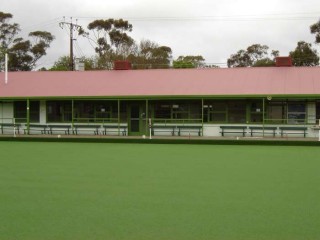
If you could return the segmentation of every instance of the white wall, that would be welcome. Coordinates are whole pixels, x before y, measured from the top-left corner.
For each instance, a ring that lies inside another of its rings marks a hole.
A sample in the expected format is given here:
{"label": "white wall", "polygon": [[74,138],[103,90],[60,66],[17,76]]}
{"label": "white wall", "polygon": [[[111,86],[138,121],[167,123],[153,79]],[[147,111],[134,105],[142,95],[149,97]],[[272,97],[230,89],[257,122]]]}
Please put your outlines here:
{"label": "white wall", "polygon": [[0,117],[3,123],[11,123],[13,122],[14,112],[14,107],[12,102],[7,102],[9,103],[4,102],[0,104]]}
{"label": "white wall", "polygon": [[40,110],[39,108],[40,116],[40,124],[46,124],[46,101],[42,100],[40,102]]}
{"label": "white wall", "polygon": [[221,131],[220,127],[220,123],[219,125],[215,124],[204,124],[203,127],[203,136],[207,137],[214,136],[221,136],[220,129]]}
{"label": "white wall", "polygon": [[316,103],[314,102],[308,102],[307,105],[307,123],[310,124],[316,124]]}

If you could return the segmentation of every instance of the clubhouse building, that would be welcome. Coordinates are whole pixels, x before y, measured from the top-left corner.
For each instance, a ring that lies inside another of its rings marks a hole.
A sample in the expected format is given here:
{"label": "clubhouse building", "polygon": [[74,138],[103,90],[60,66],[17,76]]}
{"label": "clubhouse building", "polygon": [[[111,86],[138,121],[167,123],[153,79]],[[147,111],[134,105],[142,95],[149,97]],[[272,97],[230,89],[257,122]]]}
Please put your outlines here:
{"label": "clubhouse building", "polygon": [[237,136],[244,137],[318,137],[318,127],[320,115],[320,67],[298,67],[283,66],[279,67],[196,69],[167,69],[58,72],[45,71],[39,72],[9,72],[7,84],[5,80],[5,73],[0,73],[0,114],[1,134],[10,134],[14,131],[18,134],[86,134],[140,136],[149,134],[149,126],[155,136],[178,136],[233,137]]}

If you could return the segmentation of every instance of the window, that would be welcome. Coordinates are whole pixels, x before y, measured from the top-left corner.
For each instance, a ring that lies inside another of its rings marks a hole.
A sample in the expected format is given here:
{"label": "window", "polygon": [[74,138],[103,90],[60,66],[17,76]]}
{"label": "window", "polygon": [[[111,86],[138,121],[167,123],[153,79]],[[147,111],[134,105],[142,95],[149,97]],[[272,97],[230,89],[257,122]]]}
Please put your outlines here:
{"label": "window", "polygon": [[317,101],[316,104],[316,114],[317,124],[319,124],[320,114],[320,101]]}
{"label": "window", "polygon": [[172,118],[175,119],[188,119],[189,117],[189,105],[185,103],[182,103],[178,104],[172,104]]}
{"label": "window", "polygon": [[263,121],[263,104],[261,100],[259,101],[254,101],[250,102],[250,123],[262,123]]}
{"label": "window", "polygon": [[50,122],[71,122],[72,120],[72,102],[70,101],[47,101],[46,106],[47,104],[47,121]]}
{"label": "window", "polygon": [[222,122],[222,123],[227,121],[227,102],[217,101],[209,101],[204,103],[204,122]]}
{"label": "window", "polygon": [[179,120],[186,120],[190,122],[201,122],[202,115],[201,106],[201,101],[195,101],[191,100],[185,101],[181,100],[177,100],[175,101],[161,101],[153,102],[155,103],[151,106],[154,106],[154,117],[155,119],[164,120],[169,120],[173,122],[177,119],[177,122],[182,122]]}
{"label": "window", "polygon": [[267,115],[265,121],[267,123],[275,124],[280,123],[286,123],[286,102],[268,102],[267,105]]}
{"label": "window", "polygon": [[306,117],[306,103],[304,102],[289,102],[288,105],[288,124],[301,124],[305,123]]}
{"label": "window", "polygon": [[244,101],[238,100],[240,101],[230,101],[228,104],[228,122],[231,123],[246,123],[246,102]]}
{"label": "window", "polygon": [[156,104],[155,105],[154,117],[156,118],[163,119],[170,119],[171,117],[171,104],[169,103],[158,103]]}
{"label": "window", "polygon": [[[18,101],[14,102],[14,117],[16,122],[27,122],[27,101]],[[30,122],[35,123],[39,122],[40,120],[40,105],[39,101],[30,101],[29,106],[29,116]]]}
{"label": "window", "polygon": [[16,122],[27,122],[27,102],[25,101],[16,101],[18,102],[14,102],[14,117]]}
{"label": "window", "polygon": [[118,120],[118,102],[116,101],[75,101],[74,104],[74,120],[78,122],[117,122]]}

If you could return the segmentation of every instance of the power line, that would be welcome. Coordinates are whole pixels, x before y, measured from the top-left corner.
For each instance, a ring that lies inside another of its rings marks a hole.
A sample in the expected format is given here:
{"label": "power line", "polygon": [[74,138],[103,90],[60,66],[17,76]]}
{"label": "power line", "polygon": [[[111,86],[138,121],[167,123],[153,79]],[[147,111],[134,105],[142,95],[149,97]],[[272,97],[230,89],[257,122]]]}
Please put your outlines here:
{"label": "power line", "polygon": [[56,18],[43,22],[30,25],[27,25],[23,27],[23,30],[35,28],[46,27],[53,25],[54,25],[59,22],[59,20],[62,18]]}
{"label": "power line", "polygon": [[[156,17],[122,17],[125,19],[132,21],[254,21],[277,20],[311,20],[315,18],[319,18],[320,12],[305,12],[303,13],[278,13],[262,14],[240,15],[218,15],[196,16],[179,16],[169,17],[171,16],[163,17],[158,16]],[[105,19],[110,18],[110,16],[106,17],[78,16],[77,19]]]}
{"label": "power line", "polygon": [[59,24],[62,29],[66,26],[69,28],[70,32],[70,70],[73,71],[74,69],[74,65],[73,48],[73,41],[75,40],[73,36],[73,32],[76,30],[80,30],[82,28],[81,26],[77,24],[72,22],[72,16],[70,19],[70,22],[63,21],[59,23]]}

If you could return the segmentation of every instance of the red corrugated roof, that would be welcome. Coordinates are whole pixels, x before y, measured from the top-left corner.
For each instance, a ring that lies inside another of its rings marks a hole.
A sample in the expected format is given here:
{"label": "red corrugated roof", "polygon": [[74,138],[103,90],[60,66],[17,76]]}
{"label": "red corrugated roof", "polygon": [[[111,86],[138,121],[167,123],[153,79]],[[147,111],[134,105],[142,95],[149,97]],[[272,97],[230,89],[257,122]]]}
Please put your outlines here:
{"label": "red corrugated roof", "polygon": [[320,67],[263,67],[261,68],[242,68],[220,69],[184,69],[150,70],[108,71],[64,72],[10,72],[9,75],[8,85],[4,83],[4,73],[0,73],[0,98],[15,97],[101,97],[168,96],[214,96],[221,95],[225,96],[242,95],[320,95]]}

